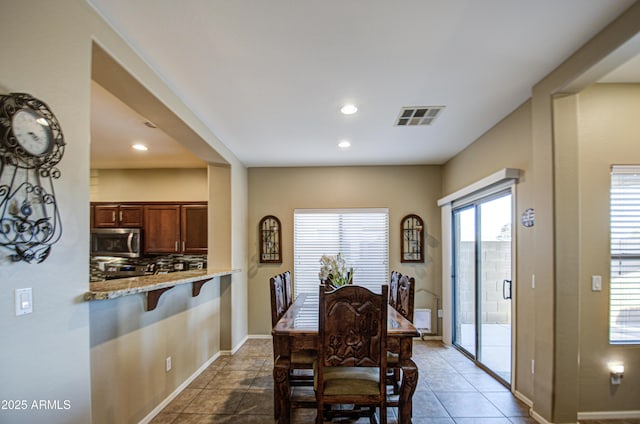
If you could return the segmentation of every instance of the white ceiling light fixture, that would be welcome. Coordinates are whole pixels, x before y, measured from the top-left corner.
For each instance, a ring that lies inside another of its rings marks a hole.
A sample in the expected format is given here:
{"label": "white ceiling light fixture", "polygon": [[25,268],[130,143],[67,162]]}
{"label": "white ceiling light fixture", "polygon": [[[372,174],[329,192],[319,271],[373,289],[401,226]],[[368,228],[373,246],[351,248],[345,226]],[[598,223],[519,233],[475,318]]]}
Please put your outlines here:
{"label": "white ceiling light fixture", "polygon": [[346,115],[350,115],[356,113],[358,109],[355,105],[351,104],[345,104],[341,109],[341,113],[345,114]]}
{"label": "white ceiling light fixture", "polygon": [[138,143],[133,145],[132,144],[132,148],[138,151],[147,151],[148,149],[148,147],[143,144]]}
{"label": "white ceiling light fixture", "polygon": [[346,149],[350,147],[351,145],[350,141],[344,140],[337,145],[342,149]]}

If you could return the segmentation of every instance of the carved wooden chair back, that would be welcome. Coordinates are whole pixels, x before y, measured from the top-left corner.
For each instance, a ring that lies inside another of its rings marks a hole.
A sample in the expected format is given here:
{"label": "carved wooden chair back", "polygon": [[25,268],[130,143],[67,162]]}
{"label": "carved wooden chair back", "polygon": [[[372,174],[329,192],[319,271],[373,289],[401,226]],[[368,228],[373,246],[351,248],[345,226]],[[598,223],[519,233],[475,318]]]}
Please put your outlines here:
{"label": "carved wooden chair back", "polygon": [[410,321],[413,322],[414,314],[415,283],[415,278],[404,275],[401,275],[398,284],[398,294],[396,308],[397,311]]}
{"label": "carved wooden chair back", "polygon": [[281,275],[284,281],[285,291],[285,296],[287,310],[292,304],[293,302],[293,295],[292,282],[291,273],[290,271],[286,271]]}
{"label": "carved wooden chair back", "polygon": [[[380,408],[381,421],[386,424],[386,387],[385,380],[387,361],[386,343],[387,329],[388,285],[382,285],[382,294],[376,294],[364,287],[350,284],[326,292],[324,286],[320,286],[319,317],[319,337],[320,341],[316,371],[316,397],[318,422],[322,423],[325,404],[351,404],[371,406],[369,415],[374,414],[376,405]],[[337,411],[341,415],[346,411]]]}
{"label": "carved wooden chair back", "polygon": [[269,279],[270,281],[271,313],[272,323],[272,327],[274,327],[278,321],[283,316],[287,309],[285,287],[285,283],[281,273]]}
{"label": "carved wooden chair back", "polygon": [[400,274],[396,271],[391,271],[390,275],[389,292],[389,304],[394,308],[396,308],[397,304],[398,285]]}

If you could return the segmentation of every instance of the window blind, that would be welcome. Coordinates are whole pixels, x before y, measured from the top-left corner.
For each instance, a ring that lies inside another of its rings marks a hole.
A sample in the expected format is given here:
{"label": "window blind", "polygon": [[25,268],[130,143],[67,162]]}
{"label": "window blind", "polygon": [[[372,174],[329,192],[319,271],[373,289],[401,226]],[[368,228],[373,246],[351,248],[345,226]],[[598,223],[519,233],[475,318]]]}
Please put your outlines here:
{"label": "window blind", "polygon": [[610,287],[610,343],[640,343],[640,166],[613,166],[611,176],[610,209],[611,270]]}
{"label": "window blind", "polygon": [[348,266],[354,268],[353,283],[364,286],[376,292],[380,293],[382,284],[388,283],[388,252],[389,238],[388,209],[367,209],[312,210],[308,209],[295,209],[294,214],[294,292],[296,296],[301,293],[310,293],[317,294],[319,281],[320,259],[323,255],[336,255],[341,252],[347,262]]}

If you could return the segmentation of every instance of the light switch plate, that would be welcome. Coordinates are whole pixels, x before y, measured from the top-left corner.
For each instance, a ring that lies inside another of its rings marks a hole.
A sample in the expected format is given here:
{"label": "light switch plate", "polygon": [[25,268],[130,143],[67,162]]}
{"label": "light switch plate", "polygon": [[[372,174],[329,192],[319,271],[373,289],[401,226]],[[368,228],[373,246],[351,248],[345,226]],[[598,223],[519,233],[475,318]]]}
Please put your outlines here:
{"label": "light switch plate", "polygon": [[592,291],[601,291],[602,289],[602,277],[599,275],[593,275],[592,278]]}
{"label": "light switch plate", "polygon": [[15,312],[16,316],[19,316],[32,313],[33,311],[32,288],[23,288],[19,289],[15,289]]}

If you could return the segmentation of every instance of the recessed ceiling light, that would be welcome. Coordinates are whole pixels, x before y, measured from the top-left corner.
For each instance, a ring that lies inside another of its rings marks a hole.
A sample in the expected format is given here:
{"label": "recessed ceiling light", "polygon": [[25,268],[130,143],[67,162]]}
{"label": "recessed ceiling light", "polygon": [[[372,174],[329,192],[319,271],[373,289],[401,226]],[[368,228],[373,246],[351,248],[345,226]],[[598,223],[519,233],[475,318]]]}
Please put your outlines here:
{"label": "recessed ceiling light", "polygon": [[348,115],[356,113],[357,111],[358,110],[356,106],[352,104],[348,104],[346,105],[345,105],[341,108],[341,112],[346,115]]}
{"label": "recessed ceiling light", "polygon": [[350,147],[351,145],[352,144],[348,141],[346,140],[342,140],[338,145],[340,148],[345,149]]}
{"label": "recessed ceiling light", "polygon": [[132,148],[139,151],[146,151],[149,149],[143,144],[135,144],[131,146],[133,147]]}

